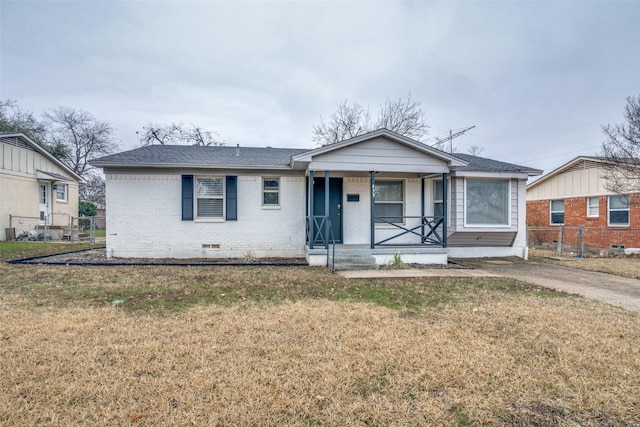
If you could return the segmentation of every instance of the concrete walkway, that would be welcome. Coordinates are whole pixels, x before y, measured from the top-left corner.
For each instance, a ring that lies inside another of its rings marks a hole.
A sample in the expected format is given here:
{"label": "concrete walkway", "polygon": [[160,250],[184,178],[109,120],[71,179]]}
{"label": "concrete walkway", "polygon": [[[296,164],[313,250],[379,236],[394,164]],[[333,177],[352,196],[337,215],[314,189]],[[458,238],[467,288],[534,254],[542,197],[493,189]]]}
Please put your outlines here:
{"label": "concrete walkway", "polygon": [[500,259],[482,258],[484,259],[456,260],[460,264],[474,268],[472,269],[420,269],[348,271],[338,273],[345,278],[388,278],[431,277],[458,278],[507,277],[540,286],[582,296],[634,311],[640,312],[640,280],[633,279],[607,274],[565,267],[541,262],[527,261],[517,258]]}
{"label": "concrete walkway", "polygon": [[412,278],[419,277],[442,278],[472,278],[495,277],[502,277],[498,274],[476,269],[437,269],[439,268],[429,269],[407,268],[409,269],[393,269],[371,270],[360,270],[340,271],[336,272],[343,277],[351,279],[386,278]]}

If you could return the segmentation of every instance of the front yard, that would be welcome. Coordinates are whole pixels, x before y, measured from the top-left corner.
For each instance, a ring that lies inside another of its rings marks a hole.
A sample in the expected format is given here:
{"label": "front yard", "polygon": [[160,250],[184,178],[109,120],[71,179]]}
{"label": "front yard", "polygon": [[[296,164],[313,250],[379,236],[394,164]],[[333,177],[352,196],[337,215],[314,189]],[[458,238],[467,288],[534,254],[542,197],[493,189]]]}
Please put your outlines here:
{"label": "front yard", "polygon": [[[119,267],[15,266],[2,263],[0,273],[0,424],[5,425],[390,425],[634,425],[640,424],[640,315],[617,308],[507,280],[438,280],[410,279],[350,281],[316,268],[230,267]],[[22,248],[0,246],[0,258],[20,256]]]}
{"label": "front yard", "polygon": [[612,274],[635,279],[640,279],[640,256],[635,255],[627,256],[623,255],[602,257],[591,255],[584,258],[577,258],[574,256],[568,255],[561,257],[556,257],[553,250],[546,250],[532,249],[529,253],[529,257],[538,261],[551,263],[567,267]]}

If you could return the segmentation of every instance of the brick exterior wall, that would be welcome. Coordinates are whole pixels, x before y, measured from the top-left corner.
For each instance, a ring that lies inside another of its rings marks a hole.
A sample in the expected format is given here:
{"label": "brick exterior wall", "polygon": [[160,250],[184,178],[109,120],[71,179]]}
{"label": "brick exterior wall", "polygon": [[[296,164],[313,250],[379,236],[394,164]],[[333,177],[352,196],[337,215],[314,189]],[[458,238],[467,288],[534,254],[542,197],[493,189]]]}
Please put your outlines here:
{"label": "brick exterior wall", "polygon": [[[250,254],[257,257],[304,257],[305,235],[305,176],[280,176],[280,206],[276,208],[262,207],[262,175],[238,175],[237,199],[238,221],[210,220],[199,220],[183,221],[181,217],[181,174],[148,173],[132,174],[107,172],[106,196],[109,213],[107,217],[107,252],[114,257],[185,258],[241,258]],[[219,248],[202,247],[204,245],[219,245]],[[263,176],[277,176],[271,172]],[[223,172],[215,176],[225,176]]]}
{"label": "brick exterior wall", "polygon": [[[579,245],[578,227],[584,227],[584,245],[588,248],[610,248],[614,245],[622,245],[627,248],[640,248],[640,194],[632,194],[630,197],[629,226],[608,226],[608,196],[599,196],[599,213],[597,217],[587,217],[587,197],[564,198],[564,206],[563,243],[575,246]],[[535,228],[539,227],[552,228],[555,230],[530,230],[529,235],[530,244],[553,243],[558,237],[558,231],[554,229],[560,226],[550,224],[550,200],[527,201],[527,226]]]}

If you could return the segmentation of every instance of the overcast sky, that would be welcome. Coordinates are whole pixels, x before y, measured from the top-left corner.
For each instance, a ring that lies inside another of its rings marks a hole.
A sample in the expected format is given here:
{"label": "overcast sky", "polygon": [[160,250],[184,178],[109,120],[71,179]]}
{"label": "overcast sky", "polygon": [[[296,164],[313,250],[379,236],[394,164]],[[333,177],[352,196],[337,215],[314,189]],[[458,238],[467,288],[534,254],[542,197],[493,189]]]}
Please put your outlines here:
{"label": "overcast sky", "polygon": [[577,155],[595,155],[603,139],[601,124],[621,122],[627,96],[640,95],[640,1],[612,2],[257,2],[171,1],[0,1],[0,99],[15,99],[20,107],[38,114],[60,105],[86,110],[113,124],[122,150],[138,146],[136,131],[149,122],[164,123],[182,120],[217,132],[230,145],[312,148],[312,125],[329,116],[341,100],[357,101],[375,111],[385,99],[411,96],[423,105],[433,138],[472,125],[478,126],[469,134],[455,139],[454,146],[463,153],[473,144],[484,147],[483,156],[551,171]]}

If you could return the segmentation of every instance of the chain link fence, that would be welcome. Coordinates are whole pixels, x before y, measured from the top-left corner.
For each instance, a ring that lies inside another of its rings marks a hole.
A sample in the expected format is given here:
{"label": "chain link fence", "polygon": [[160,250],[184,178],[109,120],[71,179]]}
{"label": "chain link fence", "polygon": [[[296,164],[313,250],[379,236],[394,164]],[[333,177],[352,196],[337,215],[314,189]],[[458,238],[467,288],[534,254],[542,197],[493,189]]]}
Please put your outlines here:
{"label": "chain link fence", "polygon": [[578,257],[593,256],[607,256],[611,254],[623,254],[625,249],[640,247],[636,236],[640,234],[640,229],[634,228],[626,228],[616,229],[601,227],[563,226],[553,227],[527,227],[528,248],[553,250],[557,256],[574,256]]}
{"label": "chain link fence", "polygon": [[6,240],[33,241],[60,241],[67,240],[71,242],[88,241],[94,244],[99,230],[104,230],[106,225],[106,218],[103,216],[93,216],[73,217],[66,214],[60,214],[52,213],[45,218],[9,215],[9,227],[5,229]]}

